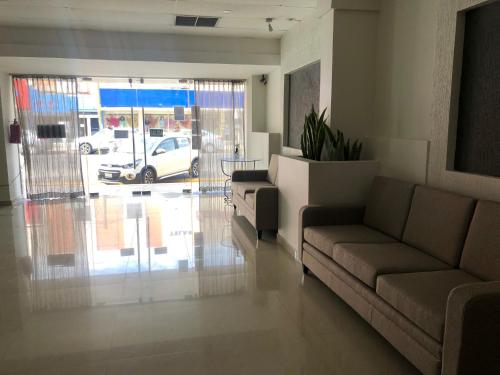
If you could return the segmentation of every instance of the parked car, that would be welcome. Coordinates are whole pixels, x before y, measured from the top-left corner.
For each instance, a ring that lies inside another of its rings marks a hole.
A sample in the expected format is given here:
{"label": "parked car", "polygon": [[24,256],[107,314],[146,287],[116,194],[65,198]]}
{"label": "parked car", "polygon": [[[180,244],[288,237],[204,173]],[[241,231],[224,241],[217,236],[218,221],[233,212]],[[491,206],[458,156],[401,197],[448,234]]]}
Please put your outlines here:
{"label": "parked car", "polygon": [[146,151],[144,154],[144,148],[137,147],[134,161],[134,155],[130,147],[120,148],[116,152],[109,154],[106,162],[102,164],[98,170],[98,179],[104,182],[115,183],[119,182],[126,183],[153,183],[163,178],[189,172],[190,176],[195,178],[199,177],[199,163],[198,152],[191,149],[191,141],[189,137],[176,134],[170,134],[160,138],[146,138]]}
{"label": "parked car", "polygon": [[79,150],[82,155],[87,155],[99,151],[109,152],[112,143],[114,139],[114,129],[105,128],[98,131],[92,135],[79,138]]}

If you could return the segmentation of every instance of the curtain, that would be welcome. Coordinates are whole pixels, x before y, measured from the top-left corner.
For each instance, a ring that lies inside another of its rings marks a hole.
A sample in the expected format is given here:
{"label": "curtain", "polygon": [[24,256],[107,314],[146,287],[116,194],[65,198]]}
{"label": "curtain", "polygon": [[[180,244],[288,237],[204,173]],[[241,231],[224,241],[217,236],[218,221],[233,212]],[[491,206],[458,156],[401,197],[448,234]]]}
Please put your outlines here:
{"label": "curtain", "polygon": [[50,311],[91,306],[91,289],[86,237],[86,208],[84,200],[48,200],[41,202],[30,202],[24,206],[27,231],[28,247],[31,258],[31,284],[30,293],[33,311]]}
{"label": "curtain", "polygon": [[77,81],[75,77],[31,76],[19,76],[13,78],[13,86],[17,116],[21,125],[22,141],[22,150],[24,159],[27,196],[30,199],[39,199],[73,197],[84,195],[83,179],[78,144],[78,116]]}
{"label": "curtain", "polygon": [[[199,152],[200,178],[200,192],[215,192],[222,191],[227,177],[222,173],[221,160],[234,157],[235,148],[238,148],[240,159],[245,153],[245,81],[215,80],[195,80],[195,102],[199,110],[198,118],[201,138],[201,143]],[[228,162],[225,166],[226,172],[231,173],[232,164]]]}

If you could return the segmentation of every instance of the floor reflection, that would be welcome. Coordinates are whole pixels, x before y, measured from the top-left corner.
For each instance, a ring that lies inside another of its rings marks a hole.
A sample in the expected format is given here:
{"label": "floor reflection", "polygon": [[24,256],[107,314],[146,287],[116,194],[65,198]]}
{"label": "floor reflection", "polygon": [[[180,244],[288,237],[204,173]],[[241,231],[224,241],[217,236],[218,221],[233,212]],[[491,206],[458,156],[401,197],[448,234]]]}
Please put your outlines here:
{"label": "floor reflection", "polygon": [[[65,202],[29,203],[24,206],[28,252],[24,267],[29,276],[32,301],[31,310],[36,311],[122,303],[150,302],[192,298],[234,293],[245,288],[247,283],[245,258],[232,242],[229,221],[220,197],[180,196],[169,199],[145,198],[141,197],[125,200],[121,198],[106,198]],[[127,279],[126,288],[122,283],[123,278]],[[175,286],[170,285],[175,278]]]}
{"label": "floor reflection", "polygon": [[257,242],[254,229],[242,217],[233,217],[233,209],[225,205],[222,196],[169,194],[149,197],[103,198],[84,201],[33,203],[0,210],[0,374],[223,374],[417,374],[409,364],[327,288],[314,277],[303,278],[300,265],[269,237]]}

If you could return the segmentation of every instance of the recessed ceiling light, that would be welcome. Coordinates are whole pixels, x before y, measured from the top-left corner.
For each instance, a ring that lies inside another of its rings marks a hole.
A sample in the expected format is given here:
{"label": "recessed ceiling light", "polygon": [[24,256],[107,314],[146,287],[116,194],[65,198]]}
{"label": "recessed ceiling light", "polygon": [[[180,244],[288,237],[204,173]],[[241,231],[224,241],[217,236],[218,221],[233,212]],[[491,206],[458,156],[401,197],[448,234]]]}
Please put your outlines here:
{"label": "recessed ceiling light", "polygon": [[226,14],[232,13],[232,10],[227,9],[222,12]]}

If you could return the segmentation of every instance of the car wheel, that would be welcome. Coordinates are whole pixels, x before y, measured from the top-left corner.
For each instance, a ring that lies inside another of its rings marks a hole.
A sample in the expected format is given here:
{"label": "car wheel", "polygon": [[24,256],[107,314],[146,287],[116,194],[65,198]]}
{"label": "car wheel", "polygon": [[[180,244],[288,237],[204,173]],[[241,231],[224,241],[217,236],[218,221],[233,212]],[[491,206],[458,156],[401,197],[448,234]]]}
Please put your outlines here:
{"label": "car wheel", "polygon": [[200,160],[196,159],[192,161],[190,172],[190,176],[193,178],[198,178],[199,176],[199,161]]}
{"label": "car wheel", "polygon": [[92,151],[92,146],[88,143],[83,143],[79,145],[80,152],[81,154],[86,155],[91,154],[93,150]]}
{"label": "car wheel", "polygon": [[153,184],[156,180],[156,175],[155,171],[151,168],[147,168],[143,173],[143,183],[148,184]]}

